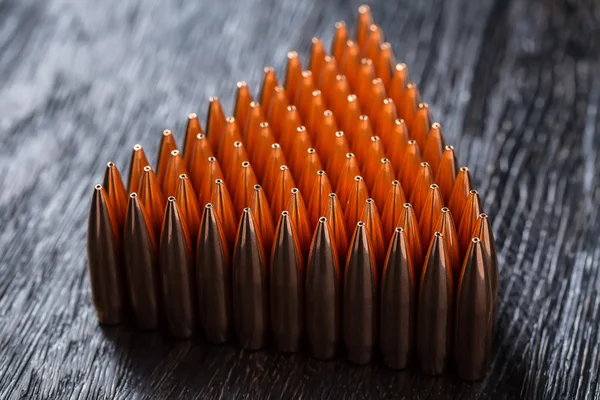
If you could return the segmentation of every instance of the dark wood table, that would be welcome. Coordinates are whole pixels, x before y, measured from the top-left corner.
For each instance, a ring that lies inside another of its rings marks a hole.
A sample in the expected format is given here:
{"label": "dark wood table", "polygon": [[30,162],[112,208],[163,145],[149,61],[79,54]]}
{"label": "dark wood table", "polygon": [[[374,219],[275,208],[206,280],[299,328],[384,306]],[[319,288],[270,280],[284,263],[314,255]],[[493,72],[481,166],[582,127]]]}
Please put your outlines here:
{"label": "dark wood table", "polygon": [[448,142],[455,145],[461,164],[469,165],[495,229],[500,265],[499,319],[495,339],[495,357],[486,380],[468,385],[452,374],[434,379],[415,370],[393,372],[378,364],[357,368],[344,361],[320,362],[303,355],[280,355],[270,350],[244,353],[233,346],[209,346],[201,340],[175,341],[160,333],[143,333],[127,327],[100,328],[91,303],[85,248],[88,211],[93,185],[101,181],[106,161],[113,160],[125,171],[132,146],[139,141],[154,158],[162,128],[172,128],[181,143],[186,115],[194,110],[204,118],[209,95],[218,95],[231,111],[236,81],[245,79],[256,94],[264,65],[273,65],[282,78],[287,51],[295,49],[306,61],[312,35],[331,40],[334,21],[345,20],[353,26],[358,2],[337,0],[157,1],[141,0],[0,0],[0,249],[0,398],[279,398],[531,398],[590,399],[599,397],[600,253],[599,197],[600,147],[600,3],[588,0],[479,0],[376,1],[371,7],[375,18],[382,27],[399,60],[406,62],[435,118],[443,124]]}

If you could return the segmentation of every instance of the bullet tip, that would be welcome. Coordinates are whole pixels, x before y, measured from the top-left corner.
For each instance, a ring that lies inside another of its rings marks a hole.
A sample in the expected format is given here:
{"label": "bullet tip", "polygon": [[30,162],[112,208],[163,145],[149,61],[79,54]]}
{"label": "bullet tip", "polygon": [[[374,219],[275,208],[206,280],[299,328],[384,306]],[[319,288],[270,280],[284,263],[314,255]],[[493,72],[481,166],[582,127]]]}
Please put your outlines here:
{"label": "bullet tip", "polygon": [[136,144],[133,146],[133,150],[136,151],[138,151],[142,149],[142,146],[140,144]]}

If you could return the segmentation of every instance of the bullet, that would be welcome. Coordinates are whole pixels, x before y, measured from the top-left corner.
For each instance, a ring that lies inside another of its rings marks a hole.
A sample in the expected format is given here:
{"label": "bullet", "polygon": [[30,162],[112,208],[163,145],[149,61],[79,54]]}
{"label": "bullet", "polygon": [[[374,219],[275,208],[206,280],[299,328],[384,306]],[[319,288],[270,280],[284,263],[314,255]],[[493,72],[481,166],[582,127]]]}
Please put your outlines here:
{"label": "bullet", "polygon": [[416,321],[416,292],[417,288],[407,239],[403,228],[396,227],[387,252],[382,274],[380,312],[380,345],[384,365],[394,369],[404,369],[410,364],[413,354],[415,336],[414,333]]}
{"label": "bullet", "polygon": [[278,80],[275,71],[273,67],[268,66],[264,68],[264,77],[260,95],[260,101],[265,111],[265,113],[269,110],[271,105],[271,101],[275,87],[279,86]]}
{"label": "bullet", "polygon": [[345,22],[335,22],[335,33],[333,38],[332,43],[331,53],[336,60],[342,60],[343,54],[345,47],[346,43],[349,39],[348,32]]}
{"label": "bullet", "polygon": [[373,79],[375,79],[375,70],[373,64],[371,60],[367,58],[361,59],[357,73],[357,82],[355,92],[358,98],[361,109],[366,110],[370,97],[368,94]]}
{"label": "bullet", "polygon": [[196,197],[190,180],[186,174],[180,174],[175,197],[177,201],[177,205],[180,213],[185,221],[186,227],[187,228],[191,244],[196,244],[198,232],[200,225],[200,215]]}
{"label": "bullet", "polygon": [[220,220],[227,243],[227,248],[232,250],[237,233],[237,219],[233,204],[230,197],[227,187],[222,179],[216,179],[213,184],[214,189],[212,191],[212,195],[209,201],[212,205],[215,213]]}
{"label": "bullet", "polygon": [[358,125],[355,129],[354,133],[354,137],[349,141],[352,150],[357,157],[358,162],[362,167],[366,162],[367,151],[371,143],[371,139],[373,135],[369,118],[365,115],[359,116]]}
{"label": "bullet", "polygon": [[392,98],[395,104],[398,109],[400,115],[403,116],[403,112],[401,112],[405,94],[406,89],[409,82],[409,76],[407,66],[403,63],[399,63],[394,66],[392,77],[388,84],[386,86],[386,90],[390,98]]}
{"label": "bullet", "polygon": [[281,133],[281,129],[282,125],[286,112],[286,110],[289,105],[285,89],[281,86],[276,86],[274,90],[269,109],[268,108],[267,118],[273,132],[276,140],[279,140]]}
{"label": "bullet", "polygon": [[349,246],[347,233],[343,211],[338,197],[335,192],[328,195],[328,203],[325,215],[327,219],[329,226],[337,251],[340,264],[345,265],[345,261]]}
{"label": "bullet", "polygon": [[294,102],[300,114],[303,121],[308,121],[308,114],[312,97],[312,93],[315,89],[315,85],[313,79],[312,72],[309,70],[301,72],[301,79],[295,98]]}
{"label": "bullet", "polygon": [[275,228],[267,199],[261,186],[256,183],[253,187],[253,193],[251,203],[249,203],[253,216],[256,225],[261,238],[261,241],[264,247],[264,252],[268,254],[271,249],[275,232]]}
{"label": "bullet", "polygon": [[313,185],[308,205],[308,211],[311,227],[315,227],[327,206],[329,193],[333,192],[332,188],[325,170],[319,170],[316,175],[317,177]]}
{"label": "bullet", "polygon": [[475,237],[471,241],[462,269],[457,288],[455,329],[454,336],[454,345],[456,368],[458,374],[463,380],[474,381],[484,378],[491,362],[492,352],[492,341],[493,291],[482,244],[479,238]]}
{"label": "bullet", "polygon": [[482,213],[478,190],[471,190],[468,197],[464,208],[462,214],[458,230],[458,235],[460,246],[461,256],[464,257],[471,242],[471,238],[477,234],[476,230],[477,226],[477,218]]}
{"label": "bullet", "polygon": [[[393,181],[395,181],[395,177],[391,161],[387,158],[382,158],[377,173],[375,174],[374,183],[371,192],[373,198],[378,206],[383,210],[385,204],[390,191],[390,187]],[[406,201],[402,201],[401,205]]]}
{"label": "bullet", "polygon": [[[196,113],[189,113],[188,118],[185,136],[183,153],[186,166],[189,166],[195,143],[198,134],[204,134],[199,120]],[[143,165],[147,165],[147,163]]]}
{"label": "bullet", "polygon": [[417,353],[420,369],[424,372],[431,375],[439,375],[445,370],[451,347],[452,319],[454,288],[446,251],[441,233],[436,232],[433,236],[428,252],[420,281],[417,308]]}
{"label": "bullet", "polygon": [[214,154],[211,148],[207,137],[203,134],[198,134],[195,139],[195,143],[192,147],[192,154],[188,166],[188,173],[196,193],[200,191],[202,187],[202,180],[208,168],[208,157],[214,157]]}
{"label": "bullet", "polygon": [[430,164],[434,177],[437,173],[441,160],[445,145],[445,141],[441,125],[437,121],[431,125],[426,142],[423,153],[423,159]]}
{"label": "bullet", "polygon": [[[350,150],[348,142],[343,131],[337,131],[332,139],[329,139],[326,145],[329,149],[327,158],[321,158],[327,161],[325,168],[329,174],[331,183],[338,182],[343,169],[346,157]],[[358,164],[356,169],[359,174]]]}
{"label": "bullet", "polygon": [[127,277],[128,291],[133,312],[137,325],[143,330],[153,330],[158,327],[160,320],[160,282],[158,266],[158,247],[154,231],[136,193],[134,192],[129,195],[129,200],[123,239],[124,263]]}
{"label": "bullet", "polygon": [[305,257],[308,254],[311,241],[312,232],[310,222],[307,211],[306,206],[300,191],[296,188],[292,188],[290,192],[290,196],[286,204],[286,209],[289,213],[290,219],[294,225],[302,253]]}
{"label": "bullet", "polygon": [[231,318],[232,314],[231,307],[231,269],[227,244],[221,222],[216,211],[210,202],[204,206],[196,250],[196,279],[198,291],[198,304],[200,320],[206,339],[213,343],[223,343],[228,341],[231,335]]}
{"label": "bullet", "polygon": [[379,54],[377,58],[374,62],[377,77],[382,81],[383,85],[387,88],[390,84],[393,74],[393,70],[396,63],[394,54],[392,49],[390,43],[385,42],[380,45],[379,50]]}
{"label": "bullet", "polygon": [[250,207],[252,202],[254,186],[259,184],[251,164],[247,161],[243,161],[239,170],[240,172],[237,173],[238,177],[234,179],[235,187],[234,205],[235,211],[239,216],[245,207]]}
{"label": "bullet", "polygon": [[208,157],[207,170],[203,177],[201,185],[201,189],[197,192],[199,206],[202,207],[208,202],[215,203],[212,199],[213,194],[214,190],[214,184],[217,179],[224,180],[225,178],[218,161],[215,157]]}
{"label": "bullet", "polygon": [[312,39],[312,45],[310,62],[310,66],[309,68],[315,80],[315,85],[320,76],[325,60],[326,53],[323,41],[316,37]]}
{"label": "bullet", "polygon": [[[234,117],[228,117],[226,120],[222,138],[219,144],[217,155],[218,160],[231,160],[235,151],[235,143],[238,142],[242,145],[236,147],[243,147],[241,134],[236,121]],[[250,159],[246,156],[246,161]]]}
{"label": "bullet", "polygon": [[364,222],[368,236],[369,236],[372,247],[371,251],[376,262],[376,267],[377,275],[378,277],[386,255],[386,251],[381,221],[377,207],[373,199],[371,198],[366,200],[360,219]]}
{"label": "bullet", "polygon": [[239,342],[244,349],[257,350],[264,347],[269,326],[268,317],[268,300],[267,273],[262,243],[251,212],[249,208],[245,208],[240,219],[232,265],[232,289],[233,321]]}
{"label": "bullet", "polygon": [[462,263],[462,260],[460,256],[460,247],[456,230],[449,207],[445,207],[441,209],[441,215],[435,227],[435,231],[442,233],[445,245],[448,255],[454,280],[458,279],[460,275],[460,271]]}
{"label": "bullet", "polygon": [[358,72],[360,65],[361,57],[359,48],[354,41],[348,40],[346,43],[346,47],[343,54],[340,65],[340,69],[341,71],[347,79],[350,86],[355,93],[358,81]]}
{"label": "bullet", "polygon": [[158,179],[161,184],[164,179],[168,162],[172,151],[177,149],[176,143],[171,131],[166,128],[162,133],[162,135],[158,153],[156,171]]}
{"label": "bullet", "polygon": [[424,258],[424,252],[418,225],[418,221],[411,204],[406,202],[403,206],[403,210],[400,219],[399,219],[401,227],[404,229],[408,243],[409,249],[412,255],[413,265],[417,282],[420,281]]}
{"label": "bullet", "polygon": [[255,148],[254,156],[251,157],[257,178],[261,179],[264,177],[266,165],[266,160],[268,160],[271,152],[272,146],[275,142],[275,138],[270,126],[267,122],[262,122],[259,126],[260,129],[259,136],[251,147]]}
{"label": "bullet", "polygon": [[308,111],[307,124],[307,129],[310,135],[311,142],[316,144],[317,134],[321,129],[323,120],[324,113],[326,109],[324,98],[320,90],[314,90],[311,95],[310,106]]}
{"label": "bullet", "polygon": [[334,243],[329,230],[329,225],[325,217],[321,217],[316,229],[311,243],[306,272],[305,289],[305,313],[306,333],[312,357],[326,361],[334,357],[339,346],[340,340],[341,310],[341,289],[340,272],[337,254]]}
{"label": "bullet", "polygon": [[310,138],[309,134],[304,126],[301,126],[296,129],[296,134],[291,143],[291,147],[290,155],[288,158],[288,160],[291,171],[298,171],[294,174],[299,177],[299,172],[302,168],[304,164],[305,160],[306,153],[309,148],[313,147]]}
{"label": "bullet", "polygon": [[[260,124],[266,120],[260,103],[254,101],[250,103],[247,117],[244,128],[241,132],[243,141],[246,145],[247,152],[251,158],[255,156],[255,152],[259,136],[260,136]],[[239,121],[237,117],[235,121]]]}
{"label": "bullet", "polygon": [[159,237],[162,227],[162,223],[164,215],[165,202],[160,185],[156,176],[151,167],[148,165],[143,168],[143,172],[138,191],[139,200],[150,221],[155,237]]}
{"label": "bullet", "polygon": [[298,128],[302,126],[302,123],[300,115],[296,106],[291,105],[286,108],[286,111],[283,117],[281,127],[279,138],[279,142],[286,156],[286,158],[290,158],[293,149],[292,147],[294,138],[297,134]]}
{"label": "bullet", "polygon": [[286,201],[292,188],[296,187],[295,183],[291,174],[288,167],[283,165],[278,169],[280,170],[279,174],[276,179],[277,179],[273,195],[270,200],[271,209],[272,215],[278,215],[285,209]]}
{"label": "bullet", "polygon": [[377,306],[378,290],[376,264],[365,222],[358,222],[351,241],[349,253],[344,273],[343,300],[343,338],[348,358],[352,362],[358,364],[365,364],[370,362],[374,355],[377,332]]}
{"label": "bullet", "polygon": [[499,278],[497,254],[496,249],[494,235],[492,229],[491,223],[487,214],[481,213],[478,218],[477,231],[476,235],[480,240],[484,258],[484,262],[488,269],[488,273],[492,288],[492,303],[493,307],[492,328],[494,327],[497,319],[498,305],[497,307],[498,287],[498,282]]}
{"label": "bullet", "polygon": [[335,81],[334,85],[333,90],[329,97],[329,107],[333,112],[336,117],[337,124],[341,126],[342,122],[343,122],[340,118],[345,111],[348,98],[351,94],[350,86],[349,83],[344,75],[337,75]]}
{"label": "bullet", "polygon": [[[374,121],[374,128],[377,133],[381,132],[385,136],[389,136],[393,134],[395,122],[398,118],[396,107],[391,98],[387,98],[379,103],[379,107],[375,107],[372,113],[374,117],[370,119]],[[382,136],[382,141],[386,142]],[[392,141],[389,138],[387,141],[388,142]]]}
{"label": "bullet", "polygon": [[[383,102],[386,98],[386,94],[384,84],[380,78],[376,78],[371,80],[367,91],[367,97],[362,101],[366,104],[362,108],[365,114],[371,119],[375,119],[379,117],[381,106]],[[376,135],[381,136],[379,129]]]}
{"label": "bullet", "polygon": [[321,75],[317,79],[317,86],[321,91],[326,104],[330,106],[334,92],[336,82],[336,78],[339,74],[337,63],[339,59],[333,58],[335,57],[325,56],[324,60],[324,64],[322,68]]}
{"label": "bullet", "polygon": [[364,207],[365,201],[370,197],[365,183],[361,176],[356,176],[354,179],[354,183],[351,189],[346,206],[344,210],[344,214],[346,219],[347,227],[349,230],[356,226]]}
{"label": "bullet", "polygon": [[439,187],[435,184],[431,184],[430,188],[422,211],[420,217],[418,215],[419,223],[419,228],[421,235],[421,242],[423,246],[428,246],[432,238],[435,231],[435,226],[441,217],[442,212],[441,211],[444,206]]}
{"label": "bullet", "polygon": [[122,232],[125,220],[125,216],[127,211],[127,207],[128,197],[119,170],[114,162],[108,162],[104,177],[103,187],[105,191],[107,200],[112,208],[119,232]]}
{"label": "bullet", "polygon": [[168,200],[162,230],[159,249],[163,305],[168,327],[171,335],[177,338],[187,339],[193,335],[196,322],[196,310],[195,285],[192,250],[186,226],[175,200],[172,195]]}
{"label": "bullet", "polygon": [[185,166],[185,162],[179,151],[180,150],[173,150],[169,159],[167,165],[164,178],[162,182],[162,189],[165,196],[175,196],[180,174],[187,174],[187,169]]}
{"label": "bullet", "polygon": [[450,198],[458,170],[456,159],[453,146],[445,146],[436,176],[435,181],[440,187],[445,204],[450,204]]}
{"label": "bullet", "polygon": [[341,130],[345,132],[346,137],[350,146],[354,149],[353,145],[356,137],[357,137],[359,129],[361,129],[360,123],[361,113],[360,107],[356,95],[351,94],[346,97],[346,101],[341,103],[341,110],[336,114],[339,118],[338,122],[341,127]]}
{"label": "bullet", "polygon": [[274,193],[278,175],[280,171],[280,166],[286,165],[286,161],[285,156],[279,144],[275,143],[276,144],[271,145],[271,151],[267,159],[266,163],[265,171],[263,176],[262,183],[263,189],[267,195],[267,198],[272,199]]}
{"label": "bullet", "polygon": [[361,5],[358,9],[358,13],[359,13],[357,21],[355,37],[358,44],[361,50],[365,50],[369,34],[369,29],[373,22],[371,13],[370,9],[368,5]]}
{"label": "bullet", "polygon": [[124,284],[120,262],[120,233],[117,221],[107,195],[102,185],[95,185],[90,210],[90,215],[88,225],[87,245],[88,265],[93,303],[95,308],[99,323],[103,325],[113,325],[121,323],[125,314],[124,292],[123,288]]}
{"label": "bullet", "polygon": [[454,183],[448,204],[448,206],[452,212],[453,217],[457,224],[457,228],[459,227],[465,205],[470,192],[473,189],[472,186],[470,173],[468,167],[461,167],[459,170]]}
{"label": "bullet", "polygon": [[430,114],[429,107],[427,103],[420,103],[417,108],[415,116],[410,129],[411,137],[413,139],[418,143],[420,149],[425,150],[425,146],[428,139],[428,134],[431,129],[432,125],[432,119]]}
{"label": "bullet", "polygon": [[415,140],[409,140],[403,155],[403,164],[400,170],[399,177],[406,194],[409,198],[412,194],[412,190],[415,184],[416,178],[421,165],[422,160],[418,145]]}
{"label": "bullet", "polygon": [[288,102],[291,104],[297,105],[294,102],[302,80],[302,68],[301,64],[300,59],[297,52],[292,51],[287,54],[288,61],[286,70],[285,85],[285,90],[287,94]]}
{"label": "bullet", "polygon": [[383,33],[379,27],[375,24],[371,24],[369,28],[369,32],[363,53],[366,57],[374,62],[379,58],[380,47],[384,41]]}
{"label": "bullet", "polygon": [[433,173],[428,162],[422,162],[420,165],[413,189],[411,192],[410,203],[412,204],[418,219],[419,218],[423,210],[428,195],[430,190],[430,185],[434,184]]}
{"label": "bullet", "polygon": [[408,147],[408,140],[409,142],[408,131],[404,122],[402,119],[396,119],[394,122],[393,128],[387,140],[385,136],[381,138],[384,142],[384,146],[394,168],[394,171],[397,177],[400,177],[403,167],[403,159],[405,151]]}
{"label": "bullet", "polygon": [[323,169],[321,162],[317,153],[314,148],[309,148],[306,153],[305,157],[305,164],[303,168],[299,171],[300,175],[298,180],[299,186],[303,193],[310,193],[316,180],[317,174],[318,171]]}
{"label": "bullet", "polygon": [[366,149],[365,160],[362,170],[365,181],[369,190],[372,190],[375,181],[375,177],[379,168],[381,164],[382,159],[386,158],[385,153],[383,148],[383,144],[378,136],[372,136],[370,139],[369,147]]}
{"label": "bullet", "polygon": [[[386,201],[382,204],[384,204],[382,211],[382,227],[384,235],[384,242],[389,243],[394,233],[395,228],[401,226],[402,222],[400,218],[403,212],[403,204],[407,202],[401,185],[398,180],[394,180],[387,187],[387,194],[385,195]],[[376,201],[376,204],[381,204]]]}
{"label": "bullet", "polygon": [[398,111],[400,119],[401,118],[404,120],[411,135],[411,138],[414,139],[413,134],[413,121],[415,120],[418,107],[421,101],[420,98],[420,94],[418,88],[416,84],[411,82],[412,83],[407,83],[406,87],[403,93],[402,99],[400,103],[398,103],[402,105]]}
{"label": "bullet", "polygon": [[235,105],[234,110],[234,116],[238,126],[240,132],[244,132],[246,127],[250,110],[250,105],[253,101],[253,99],[249,89],[247,83],[243,81],[237,83],[237,92]]}
{"label": "bullet", "polygon": [[221,140],[225,126],[226,118],[218,98],[214,96],[209,98],[209,105],[207,114],[206,131],[213,152],[217,153]]}
{"label": "bullet", "polygon": [[294,227],[288,212],[282,210],[277,226],[271,258],[269,280],[270,286],[271,326],[277,349],[283,352],[298,352],[300,346],[304,323],[304,267],[300,247]]}
{"label": "bullet", "polygon": [[128,192],[131,193],[137,191],[139,186],[140,181],[143,174],[143,168],[149,164],[148,160],[144,151],[141,145],[138,144],[134,145],[130,162],[128,178]]}
{"label": "bullet", "polygon": [[320,129],[316,133],[315,147],[319,153],[320,157],[323,161],[328,161],[329,154],[331,153],[330,148],[330,144],[332,139],[334,138],[337,131],[337,124],[334,116],[332,110],[324,110],[323,116]]}

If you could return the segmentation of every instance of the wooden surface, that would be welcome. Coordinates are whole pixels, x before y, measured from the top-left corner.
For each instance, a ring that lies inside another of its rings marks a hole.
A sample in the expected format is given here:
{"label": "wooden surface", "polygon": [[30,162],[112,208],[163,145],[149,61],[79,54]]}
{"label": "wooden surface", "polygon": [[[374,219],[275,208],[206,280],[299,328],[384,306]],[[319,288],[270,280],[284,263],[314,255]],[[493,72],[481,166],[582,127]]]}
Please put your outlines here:
{"label": "wooden surface", "polygon": [[0,398],[289,398],[535,398],[586,399],[599,398],[600,231],[598,209],[600,62],[600,4],[589,0],[478,0],[376,1],[371,7],[400,61],[406,62],[435,118],[444,125],[448,141],[456,146],[461,164],[470,166],[495,230],[500,264],[499,320],[497,325],[495,357],[488,378],[479,384],[465,384],[451,374],[434,379],[414,370],[394,372],[379,364],[356,368],[343,361],[319,362],[302,355],[278,355],[269,350],[249,354],[231,346],[209,346],[200,341],[176,342],[159,333],[140,333],[127,328],[100,329],[90,299],[85,250],[88,211],[93,185],[101,180],[106,161],[113,160],[125,171],[131,147],[139,141],[154,158],[162,128],[172,128],[181,144],[186,114],[195,110],[204,118],[209,95],[217,95],[231,111],[236,81],[247,80],[256,94],[264,65],[273,65],[282,77],[286,52],[295,48],[306,61],[313,34],[330,41],[335,20],[353,22],[359,2],[312,0],[182,1],[116,0],[0,0],[0,249]]}

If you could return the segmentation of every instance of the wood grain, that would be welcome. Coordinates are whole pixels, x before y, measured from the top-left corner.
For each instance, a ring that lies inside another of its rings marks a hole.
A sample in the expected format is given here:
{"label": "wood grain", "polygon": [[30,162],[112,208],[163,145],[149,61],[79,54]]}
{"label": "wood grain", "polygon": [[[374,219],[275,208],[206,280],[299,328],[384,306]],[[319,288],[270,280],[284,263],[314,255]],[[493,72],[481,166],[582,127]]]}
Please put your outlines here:
{"label": "wood grain", "polygon": [[436,120],[442,122],[449,143],[456,146],[461,164],[469,165],[495,229],[500,266],[499,319],[497,326],[495,356],[488,378],[477,384],[465,384],[451,374],[435,379],[413,370],[394,372],[378,364],[357,368],[343,361],[320,362],[303,355],[281,355],[269,350],[249,354],[231,346],[210,346],[199,340],[178,343],[159,333],[141,333],[125,327],[101,329],[91,305],[85,255],[87,216],[93,185],[101,180],[105,162],[112,159],[124,171],[133,144],[140,142],[154,158],[162,128],[173,129],[182,145],[185,116],[193,111],[204,117],[209,95],[218,95],[231,111],[236,81],[245,79],[256,94],[264,65],[273,65],[282,77],[286,52],[295,48],[306,62],[312,34],[330,41],[335,20],[353,22],[359,2],[337,0],[155,1],[145,0],[0,0],[0,249],[0,398],[390,398],[537,398],[600,399],[600,331],[600,227],[598,223],[600,126],[600,4],[590,0],[379,0],[370,6],[399,60],[406,62]]}

